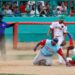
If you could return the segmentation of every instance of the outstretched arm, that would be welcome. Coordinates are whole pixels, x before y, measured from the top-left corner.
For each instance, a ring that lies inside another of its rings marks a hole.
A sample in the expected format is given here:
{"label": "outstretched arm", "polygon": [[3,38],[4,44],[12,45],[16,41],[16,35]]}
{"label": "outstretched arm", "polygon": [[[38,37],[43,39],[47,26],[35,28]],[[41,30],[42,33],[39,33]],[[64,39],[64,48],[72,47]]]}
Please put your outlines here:
{"label": "outstretched arm", "polygon": [[40,41],[34,48],[34,50],[35,52],[40,45],[43,47],[45,45],[46,41],[47,40],[44,40]]}
{"label": "outstretched arm", "polygon": [[50,27],[47,33],[47,38],[49,36],[50,32]]}
{"label": "outstretched arm", "polygon": [[66,56],[69,57],[69,51],[73,49],[74,47],[74,45],[72,37],[69,32],[68,34],[67,32],[67,34],[69,38],[69,47],[67,47],[67,52]]}
{"label": "outstretched arm", "polygon": [[[54,24],[52,23],[49,28],[48,32],[47,33],[47,38],[49,36],[50,32],[50,30],[53,34]],[[52,36],[53,38],[53,35]]]}
{"label": "outstretched arm", "polygon": [[61,47],[58,51],[58,54],[61,55],[65,62],[67,66],[70,66],[70,64],[71,63],[67,62],[66,58],[63,53]]}
{"label": "outstretched arm", "polygon": [[6,28],[12,27],[16,24],[14,23],[10,24],[6,24]]}
{"label": "outstretched arm", "polygon": [[54,30],[53,28],[49,28],[48,33],[47,31],[47,35],[48,37],[51,31],[53,34]]}

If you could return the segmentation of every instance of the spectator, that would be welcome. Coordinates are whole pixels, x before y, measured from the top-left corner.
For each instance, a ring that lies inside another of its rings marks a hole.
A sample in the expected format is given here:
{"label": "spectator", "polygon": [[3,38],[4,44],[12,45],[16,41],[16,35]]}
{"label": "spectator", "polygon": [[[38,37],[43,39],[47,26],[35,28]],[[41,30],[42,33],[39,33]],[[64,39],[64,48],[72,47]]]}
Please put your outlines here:
{"label": "spectator", "polygon": [[74,16],[75,15],[75,11],[74,7],[71,7],[70,14],[70,16]]}
{"label": "spectator", "polygon": [[30,15],[33,16],[35,15],[35,5],[36,4],[32,5],[32,10],[30,11]]}
{"label": "spectator", "polygon": [[37,10],[36,10],[39,16],[43,16],[43,11],[41,14],[41,11],[44,5],[44,2],[43,1],[39,1],[37,4]]}
{"label": "spectator", "polygon": [[9,7],[11,10],[12,8],[12,2],[10,1],[5,3],[10,6]]}
{"label": "spectator", "polygon": [[6,7],[7,6],[3,4],[2,6],[2,10],[4,10]]}
{"label": "spectator", "polygon": [[50,6],[46,1],[45,6],[46,9],[45,9],[47,13],[46,16],[49,16],[50,14]]}
{"label": "spectator", "polygon": [[16,9],[18,6],[16,2],[14,2],[12,6],[12,7],[13,12],[15,8]]}
{"label": "spectator", "polygon": [[33,6],[35,3],[35,1],[28,1],[29,10],[31,11]]}
{"label": "spectator", "polygon": [[56,9],[58,10],[59,9],[61,13],[63,10],[63,6],[62,8],[61,2],[58,2],[58,5]]}
{"label": "spectator", "polygon": [[37,3],[37,8],[39,12],[41,11],[42,3],[40,2]]}
{"label": "spectator", "polygon": [[23,2],[20,6],[20,12],[22,13],[26,13],[26,7],[27,3],[25,2]]}
{"label": "spectator", "polygon": [[38,1],[43,5],[41,6],[45,6],[45,2],[43,1]]}
{"label": "spectator", "polygon": [[58,8],[57,7],[56,14],[58,16],[62,15],[62,13],[60,9]]}
{"label": "spectator", "polygon": [[11,9],[9,7],[11,6],[7,5],[6,6],[4,10],[4,14],[7,15],[12,15],[13,13]]}
{"label": "spectator", "polygon": [[49,16],[50,12],[50,7],[48,3],[44,3],[46,4],[43,6],[41,4],[40,9],[40,16],[46,15],[44,16]]}
{"label": "spectator", "polygon": [[13,13],[15,16],[20,15],[20,10],[19,12],[18,7],[15,7],[14,11],[13,9]]}
{"label": "spectator", "polygon": [[29,16],[30,15],[30,11],[29,4],[27,2],[26,9],[26,15]]}
{"label": "spectator", "polygon": [[56,16],[57,16],[57,14],[56,10],[57,12],[56,7],[55,5],[53,8],[53,14],[51,15]]}
{"label": "spectator", "polygon": [[62,9],[63,7],[62,12],[63,14],[67,14],[67,7],[63,1],[62,3]]}

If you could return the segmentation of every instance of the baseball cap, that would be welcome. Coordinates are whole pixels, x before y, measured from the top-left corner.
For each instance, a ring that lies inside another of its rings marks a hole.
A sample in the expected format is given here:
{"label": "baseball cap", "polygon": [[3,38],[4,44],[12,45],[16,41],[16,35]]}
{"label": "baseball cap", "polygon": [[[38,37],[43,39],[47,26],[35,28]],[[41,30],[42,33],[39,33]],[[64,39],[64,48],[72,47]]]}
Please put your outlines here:
{"label": "baseball cap", "polygon": [[52,40],[56,43],[59,41],[57,40],[59,39],[55,38]]}

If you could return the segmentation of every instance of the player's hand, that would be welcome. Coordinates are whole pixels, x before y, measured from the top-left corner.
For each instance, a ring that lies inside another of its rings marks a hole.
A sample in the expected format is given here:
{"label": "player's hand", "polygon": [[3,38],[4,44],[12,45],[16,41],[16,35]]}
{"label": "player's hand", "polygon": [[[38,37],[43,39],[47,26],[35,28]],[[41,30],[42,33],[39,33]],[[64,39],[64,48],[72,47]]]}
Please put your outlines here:
{"label": "player's hand", "polygon": [[11,23],[13,24],[9,24],[12,26],[13,26],[17,23]]}
{"label": "player's hand", "polygon": [[66,62],[66,66],[70,66],[69,67],[72,65],[68,62]]}
{"label": "player's hand", "polygon": [[61,46],[65,46],[66,45],[66,41],[64,40],[61,45]]}
{"label": "player's hand", "polygon": [[49,36],[48,32],[47,34],[47,38]]}
{"label": "player's hand", "polygon": [[32,50],[34,50],[35,53],[37,49],[36,47]]}

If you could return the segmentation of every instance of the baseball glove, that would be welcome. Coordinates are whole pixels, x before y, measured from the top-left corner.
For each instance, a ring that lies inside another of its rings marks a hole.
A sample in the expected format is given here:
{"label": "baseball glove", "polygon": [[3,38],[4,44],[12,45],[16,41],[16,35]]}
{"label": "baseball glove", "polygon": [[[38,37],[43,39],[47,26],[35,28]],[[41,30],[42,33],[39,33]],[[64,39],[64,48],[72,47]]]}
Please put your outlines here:
{"label": "baseball glove", "polygon": [[74,46],[71,46],[67,47],[67,50],[70,50],[74,49]]}
{"label": "baseball glove", "polygon": [[61,45],[61,46],[65,46],[66,45],[66,41],[63,41]]}

